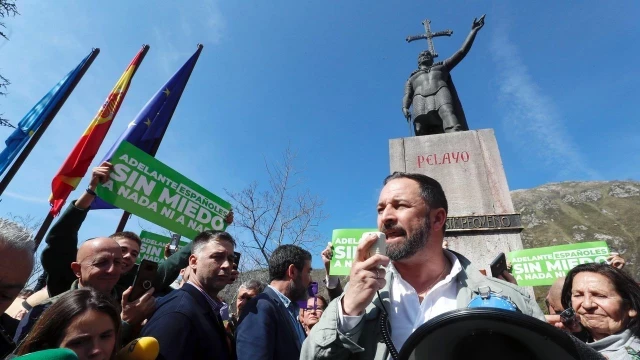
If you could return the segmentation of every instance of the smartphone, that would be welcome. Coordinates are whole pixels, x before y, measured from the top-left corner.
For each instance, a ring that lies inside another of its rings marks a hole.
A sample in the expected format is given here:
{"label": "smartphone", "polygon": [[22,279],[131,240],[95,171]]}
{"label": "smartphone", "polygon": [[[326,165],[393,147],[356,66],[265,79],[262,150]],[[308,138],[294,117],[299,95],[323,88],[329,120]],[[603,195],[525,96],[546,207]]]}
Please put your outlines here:
{"label": "smartphone", "polygon": [[242,256],[243,255],[236,251],[234,251],[233,254],[234,259],[233,262],[233,270],[238,270],[238,269],[240,266],[240,256]]}
{"label": "smartphone", "polygon": [[178,247],[181,236],[180,234],[172,234],[171,240],[169,245],[169,249],[171,253],[172,254],[176,252]]}
{"label": "smartphone", "polygon": [[560,314],[561,322],[568,325],[571,325],[574,320],[575,320],[576,316],[574,309],[570,307],[566,309],[561,313]]}
{"label": "smartphone", "polygon": [[153,286],[153,283],[157,275],[158,263],[144,259],[140,264],[135,278],[132,291],[129,296],[128,300],[133,301],[138,299]]}
{"label": "smartphone", "polygon": [[371,246],[368,253],[367,258],[372,256],[378,254],[386,255],[387,252],[386,247],[386,235],[381,232],[365,232],[362,236],[361,240],[363,240],[371,235],[376,235],[377,239],[376,243]]}
{"label": "smartphone", "polygon": [[508,269],[507,268],[506,257],[504,253],[502,251],[490,264],[490,268],[492,276],[495,277],[501,276],[503,272]]}

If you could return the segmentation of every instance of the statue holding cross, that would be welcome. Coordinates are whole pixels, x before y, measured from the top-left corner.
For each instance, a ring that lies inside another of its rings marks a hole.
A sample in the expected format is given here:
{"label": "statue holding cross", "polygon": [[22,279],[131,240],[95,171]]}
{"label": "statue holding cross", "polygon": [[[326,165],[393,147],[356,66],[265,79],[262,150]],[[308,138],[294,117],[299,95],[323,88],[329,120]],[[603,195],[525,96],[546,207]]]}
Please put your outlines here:
{"label": "statue holding cross", "polygon": [[[461,48],[449,58],[443,61],[434,63],[434,58],[438,56],[434,49],[433,38],[441,36],[451,36],[452,30],[432,32],[430,26],[430,20],[424,20],[425,34],[407,37],[407,42],[426,38],[429,48],[418,55],[418,69],[412,72],[405,85],[402,110],[407,121],[413,120],[414,130],[416,136],[469,130],[459,97],[451,79],[450,72],[468,53],[475,39],[477,33],[484,25],[485,14],[478,19],[473,20],[472,29]],[[408,111],[412,105],[412,112]]]}

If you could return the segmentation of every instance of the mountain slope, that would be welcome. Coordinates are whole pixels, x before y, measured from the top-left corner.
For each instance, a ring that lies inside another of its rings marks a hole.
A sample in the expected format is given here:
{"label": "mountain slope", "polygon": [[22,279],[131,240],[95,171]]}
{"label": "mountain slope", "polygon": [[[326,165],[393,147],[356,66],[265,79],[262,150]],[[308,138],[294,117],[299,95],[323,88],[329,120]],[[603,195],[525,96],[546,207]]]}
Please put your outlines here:
{"label": "mountain slope", "polygon": [[522,237],[524,247],[529,248],[599,240],[606,241],[612,251],[618,251],[627,261],[627,271],[637,279],[640,279],[640,268],[638,264],[638,253],[640,242],[640,193],[640,182],[622,181],[611,181],[609,182],[575,182],[553,183],[527,190],[516,190],[511,193],[515,210],[521,213],[524,229]]}

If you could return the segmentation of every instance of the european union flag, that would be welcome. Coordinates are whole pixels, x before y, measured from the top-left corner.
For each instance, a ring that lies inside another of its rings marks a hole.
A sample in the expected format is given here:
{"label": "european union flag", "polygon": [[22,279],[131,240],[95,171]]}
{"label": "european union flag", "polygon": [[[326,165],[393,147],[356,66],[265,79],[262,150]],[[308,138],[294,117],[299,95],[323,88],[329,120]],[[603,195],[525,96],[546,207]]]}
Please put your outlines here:
{"label": "european union flag", "polygon": [[[199,46],[197,51],[191,57],[148,102],[114,144],[107,153],[102,161],[109,161],[115,151],[119,146],[122,141],[126,141],[134,145],[149,154],[154,156],[165,132],[195,65],[202,50],[202,46]],[[115,207],[107,203],[96,197],[91,206],[91,209],[114,209]]]}
{"label": "european union flag", "polygon": [[0,154],[0,175],[2,175],[27,143],[31,137],[38,129],[56,106],[63,98],[91,56],[90,54],[84,58],[76,68],[70,72],[47,93],[23,118],[19,123],[15,131],[9,136],[5,142],[7,147]]}

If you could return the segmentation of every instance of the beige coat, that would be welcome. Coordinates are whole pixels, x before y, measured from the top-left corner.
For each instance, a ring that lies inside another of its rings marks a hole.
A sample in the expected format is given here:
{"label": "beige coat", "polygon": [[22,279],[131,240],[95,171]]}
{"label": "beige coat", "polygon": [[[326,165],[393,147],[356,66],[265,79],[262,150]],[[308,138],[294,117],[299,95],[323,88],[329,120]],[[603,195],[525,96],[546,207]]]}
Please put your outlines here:
{"label": "beige coat", "polygon": [[[345,359],[372,360],[386,360],[390,354],[382,340],[379,323],[380,309],[376,306],[381,306],[380,301],[377,296],[366,309],[363,320],[351,331],[343,334],[338,331],[338,307],[341,303],[342,295],[329,304],[318,324],[313,327],[311,332],[303,344],[300,360],[320,359],[341,360]],[[463,269],[456,278],[457,283],[457,308],[465,308],[481,287],[488,286],[492,290],[510,298],[524,314],[532,316],[544,321],[544,316],[538,305],[524,289],[507,282],[494,278],[484,276],[462,255],[452,252],[459,260]],[[390,312],[389,295],[389,287],[393,279],[393,275],[390,271],[386,273],[387,286],[379,292],[386,309]]]}

